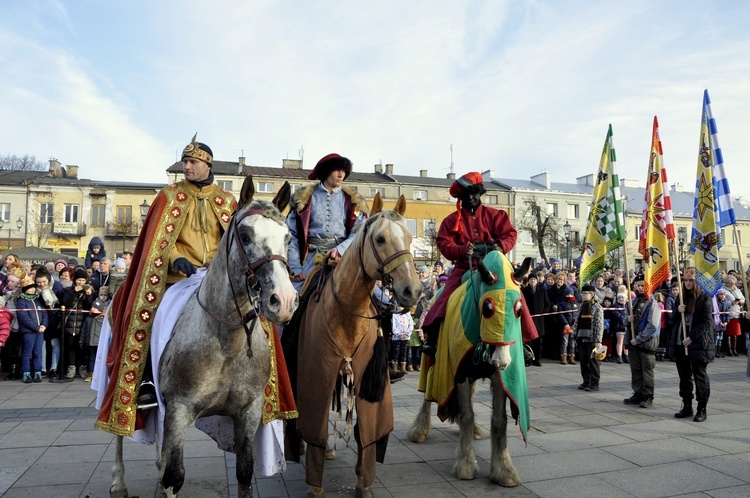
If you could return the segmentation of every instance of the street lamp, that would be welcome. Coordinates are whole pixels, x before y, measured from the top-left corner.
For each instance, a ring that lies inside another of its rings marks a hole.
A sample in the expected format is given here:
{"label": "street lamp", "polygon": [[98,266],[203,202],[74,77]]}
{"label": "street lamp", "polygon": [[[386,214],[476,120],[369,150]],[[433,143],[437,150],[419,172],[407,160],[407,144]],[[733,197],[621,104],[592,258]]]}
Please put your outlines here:
{"label": "street lamp", "polygon": [[570,266],[570,244],[571,226],[567,219],[563,226],[564,234],[566,242],[566,249],[567,267],[569,270]]}
{"label": "street lamp", "polygon": [[147,202],[145,198],[143,202],[139,207],[140,209],[140,214],[142,223],[146,223],[145,222],[150,206]]}
{"label": "street lamp", "polygon": [[679,262],[677,270],[679,272],[681,264],[684,267],[685,253],[684,248],[687,241],[687,228],[683,226],[678,227],[678,235],[679,253],[680,251],[679,258]]}

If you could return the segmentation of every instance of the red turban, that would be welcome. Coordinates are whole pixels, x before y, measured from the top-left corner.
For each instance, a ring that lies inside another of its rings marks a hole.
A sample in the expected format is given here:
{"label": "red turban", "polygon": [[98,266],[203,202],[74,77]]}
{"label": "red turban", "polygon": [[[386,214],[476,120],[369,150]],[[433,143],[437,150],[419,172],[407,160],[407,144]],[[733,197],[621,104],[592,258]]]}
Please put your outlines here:
{"label": "red turban", "polygon": [[[458,179],[454,181],[450,188],[449,192],[452,197],[458,198],[465,189],[472,186],[483,184],[483,176],[478,172],[471,172],[462,176]],[[460,200],[457,200],[456,205],[457,212],[456,223],[454,227],[454,232],[460,235],[463,231],[461,216]]]}
{"label": "red turban", "polygon": [[483,184],[483,179],[482,175],[478,172],[471,172],[462,176],[458,179],[454,181],[450,188],[449,192],[452,197],[456,198],[467,188],[479,184]]}

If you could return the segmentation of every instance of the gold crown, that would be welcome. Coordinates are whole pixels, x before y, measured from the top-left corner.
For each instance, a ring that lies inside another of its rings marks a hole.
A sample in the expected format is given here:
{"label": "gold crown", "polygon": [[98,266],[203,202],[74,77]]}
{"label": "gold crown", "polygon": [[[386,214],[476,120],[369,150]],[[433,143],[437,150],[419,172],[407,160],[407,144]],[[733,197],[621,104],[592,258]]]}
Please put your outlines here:
{"label": "gold crown", "polygon": [[26,273],[19,267],[15,268],[14,268],[7,274],[13,276],[19,279],[19,281],[25,278],[26,277]]}
{"label": "gold crown", "polygon": [[183,161],[185,157],[190,157],[198,159],[203,161],[208,164],[212,164],[213,159],[210,153],[200,148],[200,143],[196,142],[197,135],[197,131],[190,143],[184,149],[182,155]]}

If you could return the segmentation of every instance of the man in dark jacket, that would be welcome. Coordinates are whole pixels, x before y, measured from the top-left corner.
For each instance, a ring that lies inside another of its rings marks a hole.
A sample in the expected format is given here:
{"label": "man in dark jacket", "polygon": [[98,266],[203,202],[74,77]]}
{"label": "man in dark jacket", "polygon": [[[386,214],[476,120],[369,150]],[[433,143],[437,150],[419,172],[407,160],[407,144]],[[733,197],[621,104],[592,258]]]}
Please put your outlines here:
{"label": "man in dark jacket", "polygon": [[695,284],[696,270],[692,267],[686,269],[683,281],[683,290],[684,304],[675,304],[672,315],[668,345],[668,354],[675,359],[680,380],[679,393],[683,401],[681,410],[675,414],[675,418],[686,418],[693,415],[692,403],[693,395],[693,379],[695,382],[695,397],[697,401],[697,409],[693,420],[697,422],[705,421],[707,417],[706,408],[710,393],[710,384],[706,365],[714,360],[715,354],[715,326],[712,314],[713,310],[712,299]]}
{"label": "man in dark jacket", "polygon": [[542,339],[545,333],[544,320],[544,316],[533,317],[532,316],[549,312],[551,305],[546,291],[543,286],[539,283],[536,273],[531,273],[528,278],[528,284],[521,289],[527,306],[535,324],[539,337],[530,342],[530,346],[534,354],[534,358],[530,364],[540,367],[543,365],[540,363],[542,344]]}
{"label": "man in dark jacket", "polygon": [[[630,398],[624,399],[624,403],[630,405],[640,405],[643,409],[652,406],[654,394],[654,378],[655,356],[658,345],[661,317],[661,311],[654,301],[645,294],[645,283],[643,275],[637,275],[634,282],[634,290],[636,294],[632,307],[634,315],[628,316],[628,322],[631,338],[628,344],[630,369],[631,369],[631,384],[634,392]],[[635,337],[632,331],[631,323],[635,323]]]}

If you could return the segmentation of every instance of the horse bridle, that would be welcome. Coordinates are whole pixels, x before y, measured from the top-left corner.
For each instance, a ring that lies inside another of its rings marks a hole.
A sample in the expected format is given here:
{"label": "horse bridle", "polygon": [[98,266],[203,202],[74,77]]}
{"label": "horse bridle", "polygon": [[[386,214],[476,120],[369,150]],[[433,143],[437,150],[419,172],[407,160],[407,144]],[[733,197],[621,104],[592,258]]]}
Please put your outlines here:
{"label": "horse bridle", "polygon": [[[197,300],[202,309],[215,320],[227,326],[236,327],[242,325],[247,335],[248,345],[248,356],[252,358],[251,341],[251,334],[260,313],[259,297],[261,290],[260,285],[257,279],[256,271],[262,266],[273,261],[282,261],[291,274],[286,256],[273,254],[250,261],[244,250],[239,250],[244,267],[246,290],[252,308],[246,313],[242,313],[227,265],[227,275],[235,307],[240,320],[230,321],[216,315],[200,300],[200,287],[197,296]],[[226,259],[228,264],[231,246],[234,242],[241,248],[243,247],[239,234],[239,225],[247,216],[260,215],[284,225],[284,219],[281,213],[274,207],[263,210],[257,209],[245,211],[238,216],[236,211],[228,227],[230,234],[226,246]],[[252,322],[249,327],[247,322]]]}
{"label": "horse bridle", "polygon": [[[379,265],[377,271],[383,284],[383,289],[393,290],[392,286],[393,280],[390,273],[403,264],[409,262],[413,262],[413,258],[409,250],[404,250],[398,251],[383,260],[378,252],[374,242],[372,238],[369,238],[371,249]],[[382,311],[375,315],[371,316],[360,315],[345,308],[336,295],[334,288],[333,273],[331,273],[331,292],[334,298],[335,303],[342,309],[351,315],[367,319],[379,319],[384,316],[384,312]],[[362,228],[363,232],[362,236],[365,237],[369,228],[380,216],[373,216],[367,220]],[[359,250],[360,267],[364,276],[368,274],[364,267],[363,259],[364,244],[361,244]],[[369,297],[376,310],[381,310],[380,304],[375,299],[371,293]],[[398,314],[403,314],[410,311],[408,308]]]}

